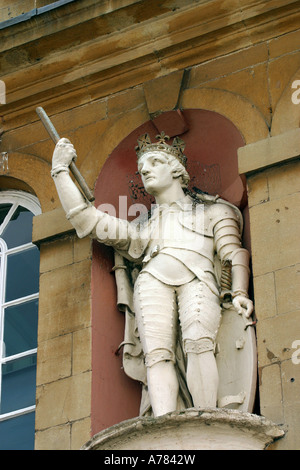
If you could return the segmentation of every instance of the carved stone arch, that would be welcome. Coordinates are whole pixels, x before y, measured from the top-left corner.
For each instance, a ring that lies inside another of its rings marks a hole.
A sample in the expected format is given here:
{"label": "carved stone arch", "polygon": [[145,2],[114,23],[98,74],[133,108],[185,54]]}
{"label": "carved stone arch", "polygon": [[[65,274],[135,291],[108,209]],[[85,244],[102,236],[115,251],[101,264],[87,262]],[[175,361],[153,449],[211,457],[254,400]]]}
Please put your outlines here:
{"label": "carved stone arch", "polygon": [[52,180],[50,174],[51,165],[37,156],[14,152],[16,153],[9,153],[8,170],[4,175],[0,176],[1,180],[2,180],[1,189],[21,189],[32,193],[38,198],[43,213],[59,206],[59,200]]}
{"label": "carved stone arch", "polygon": [[296,80],[300,81],[300,69],[299,69],[291,78],[288,84],[284,90],[275,108],[274,115],[272,120],[271,133],[272,136],[278,135],[293,129],[299,128],[300,124],[300,104],[293,103],[292,96],[296,89],[291,87]]}
{"label": "carved stone arch", "polygon": [[[269,134],[268,126],[264,118],[260,112],[253,104],[243,97],[234,93],[223,90],[207,88],[189,89],[183,93],[181,104],[181,109],[199,109],[213,111],[225,117],[234,124],[241,134],[244,140],[244,144],[248,144],[266,138]],[[87,154],[81,162],[79,168],[90,187],[94,187],[98,176],[107,158],[124,139],[138,128],[149,120],[149,114],[146,104],[129,112],[121,117],[109,122],[105,130],[93,141]]]}
{"label": "carved stone arch", "polygon": [[269,128],[261,112],[248,100],[242,96],[225,90],[210,88],[203,88],[195,89],[187,89],[183,94],[182,101],[182,108],[195,108],[213,111],[218,113],[226,117],[237,127],[243,137],[245,144],[252,143],[266,138],[269,134]]}
{"label": "carved stone arch", "polygon": [[90,187],[93,188],[100,172],[107,158],[113,151],[128,135],[145,122],[149,120],[149,115],[146,107],[141,107],[135,110],[130,111],[121,117],[110,122],[103,133],[99,134],[92,144],[86,156],[82,162],[79,168]]}

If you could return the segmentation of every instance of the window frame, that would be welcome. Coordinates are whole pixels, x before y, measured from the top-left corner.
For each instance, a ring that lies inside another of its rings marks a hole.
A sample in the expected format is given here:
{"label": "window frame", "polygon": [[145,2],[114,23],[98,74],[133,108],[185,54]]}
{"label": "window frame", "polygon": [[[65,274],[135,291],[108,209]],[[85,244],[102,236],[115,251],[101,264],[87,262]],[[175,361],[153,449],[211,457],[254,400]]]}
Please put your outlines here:
{"label": "window frame", "polygon": [[[7,357],[3,357],[4,340],[4,314],[5,308],[17,305],[34,300],[39,298],[39,291],[35,293],[5,302],[5,294],[7,267],[7,256],[11,254],[31,249],[35,245],[31,242],[8,249],[6,243],[1,237],[11,217],[19,205],[26,208],[35,216],[41,214],[41,207],[37,198],[30,194],[23,191],[17,191],[9,190],[0,192],[0,204],[7,203],[12,205],[2,223],[0,231],[0,317],[0,394],[2,389],[2,365],[23,357],[29,356],[37,353],[37,348],[24,351]],[[0,414],[0,422],[5,420],[14,418],[32,412],[37,407],[33,405],[28,407],[15,410],[6,413]]]}

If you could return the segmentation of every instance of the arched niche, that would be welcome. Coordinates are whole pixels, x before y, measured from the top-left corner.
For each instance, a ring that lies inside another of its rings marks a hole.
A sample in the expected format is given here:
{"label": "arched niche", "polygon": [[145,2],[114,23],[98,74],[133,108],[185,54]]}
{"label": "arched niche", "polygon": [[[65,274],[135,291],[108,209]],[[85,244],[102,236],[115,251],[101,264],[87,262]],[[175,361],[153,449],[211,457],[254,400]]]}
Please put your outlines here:
{"label": "arched niche", "polygon": [[[138,415],[141,390],[139,384],[126,377],[122,369],[122,355],[117,348],[123,340],[124,322],[123,314],[118,311],[116,304],[116,290],[113,272],[113,250],[95,241],[93,249],[92,278],[92,323],[93,327],[92,354],[92,435],[114,424]],[[218,113],[212,111],[199,109],[184,109],[182,113],[188,129],[181,137],[186,143],[185,152],[188,158],[188,168],[191,178],[190,188],[196,187],[214,195],[217,194],[238,206],[245,215],[244,245],[250,249],[247,209],[246,179],[238,174],[237,149],[245,144],[244,140],[239,130],[230,120]],[[135,149],[137,138],[147,132],[154,142],[158,131],[151,120],[138,127],[119,143],[109,156],[103,166],[95,185],[95,207],[105,204],[107,209],[114,210],[117,217],[132,219],[136,208],[133,204],[141,203],[149,208],[152,201],[144,192],[137,168]]]}
{"label": "arched niche", "polygon": [[13,189],[17,189],[29,192],[37,197],[41,204],[42,212],[46,212],[58,206],[59,202],[55,187],[50,175],[50,165],[46,162],[38,157],[33,155],[30,155],[14,152],[8,154],[8,171],[4,174],[0,176],[0,190]]}

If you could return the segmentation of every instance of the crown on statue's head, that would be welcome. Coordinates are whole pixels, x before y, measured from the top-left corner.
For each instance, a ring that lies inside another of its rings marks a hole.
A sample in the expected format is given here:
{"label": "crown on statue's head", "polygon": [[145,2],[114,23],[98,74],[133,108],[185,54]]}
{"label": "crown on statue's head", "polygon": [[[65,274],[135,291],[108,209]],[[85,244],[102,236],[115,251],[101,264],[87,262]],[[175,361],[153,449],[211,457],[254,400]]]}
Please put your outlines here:
{"label": "crown on statue's head", "polygon": [[185,144],[183,140],[176,136],[173,140],[172,145],[167,144],[165,140],[170,140],[169,136],[165,135],[165,132],[161,132],[161,134],[157,135],[156,138],[158,142],[152,144],[149,134],[145,134],[139,137],[137,141],[138,144],[135,148],[138,159],[146,153],[153,151],[162,151],[174,157],[186,168],[187,158],[184,154]]}

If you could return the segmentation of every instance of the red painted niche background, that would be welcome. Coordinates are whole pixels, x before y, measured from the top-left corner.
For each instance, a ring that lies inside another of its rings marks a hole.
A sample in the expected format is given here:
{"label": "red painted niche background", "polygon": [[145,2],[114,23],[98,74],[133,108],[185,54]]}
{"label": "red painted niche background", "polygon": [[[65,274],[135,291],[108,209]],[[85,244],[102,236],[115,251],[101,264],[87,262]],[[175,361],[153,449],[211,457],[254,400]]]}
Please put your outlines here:
{"label": "red painted niche background", "polygon": [[[122,351],[117,352],[120,344],[123,340],[124,316],[117,308],[115,279],[112,270],[113,264],[113,249],[94,241],[92,271],[92,435],[112,425],[133,417],[138,416],[141,390],[140,384],[127,377],[122,368]],[[187,168],[191,178],[190,189],[197,188],[214,195],[218,194],[225,199],[235,204],[242,210],[245,222],[244,233],[244,244],[250,251],[246,186],[245,179],[238,174],[237,149],[244,145],[243,138],[235,126],[226,118],[215,112],[194,109],[181,111],[181,117],[184,121],[186,131],[179,136],[186,142],[185,153],[188,159]],[[116,216],[123,216],[132,204],[141,203],[150,207],[152,200],[144,191],[141,180],[138,174],[135,147],[139,136],[147,132],[154,143],[156,135],[164,129],[155,127],[153,121],[149,121],[138,128],[120,143],[106,160],[97,180],[95,190],[95,206],[102,204],[111,204],[116,210]],[[171,134],[174,112],[165,113],[166,133]]]}

